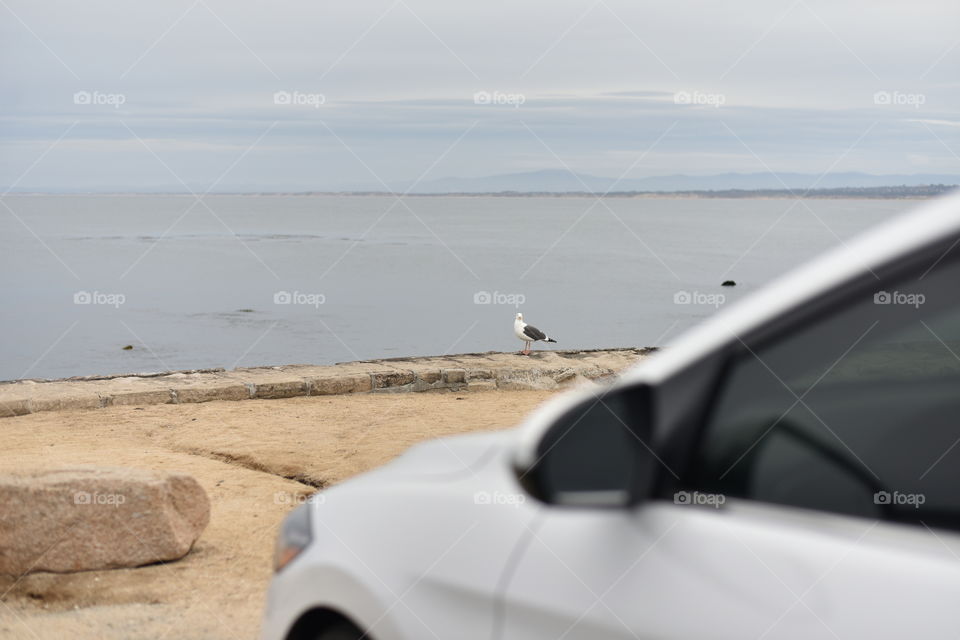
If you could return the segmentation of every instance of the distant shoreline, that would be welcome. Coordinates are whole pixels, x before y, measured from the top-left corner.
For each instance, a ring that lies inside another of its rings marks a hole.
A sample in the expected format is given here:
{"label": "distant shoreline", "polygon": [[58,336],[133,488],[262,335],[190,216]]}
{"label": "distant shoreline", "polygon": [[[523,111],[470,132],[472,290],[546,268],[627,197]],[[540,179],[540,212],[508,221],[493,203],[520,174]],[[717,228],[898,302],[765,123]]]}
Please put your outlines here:
{"label": "distant shoreline", "polygon": [[[586,191],[562,192],[532,192],[509,191],[488,192],[402,193],[379,191],[307,191],[285,192],[219,192],[200,195],[209,196],[287,197],[407,197],[440,198],[593,198],[648,199],[870,199],[919,200],[933,198],[957,189],[959,185],[931,185],[876,187],[848,187],[804,190],[800,189],[750,189],[672,191],[629,191],[602,193],[593,193]],[[7,194],[18,196],[89,196],[112,197],[137,196],[174,196],[195,197],[194,194],[182,192],[25,192]]]}

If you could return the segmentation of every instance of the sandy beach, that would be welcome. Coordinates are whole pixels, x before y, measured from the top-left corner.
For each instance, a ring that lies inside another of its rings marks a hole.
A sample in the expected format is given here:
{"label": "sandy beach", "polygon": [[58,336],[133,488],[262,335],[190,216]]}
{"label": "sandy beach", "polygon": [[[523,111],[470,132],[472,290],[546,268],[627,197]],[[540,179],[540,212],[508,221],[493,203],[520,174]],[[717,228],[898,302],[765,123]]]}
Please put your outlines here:
{"label": "sandy beach", "polygon": [[465,391],[434,393],[364,394],[173,405],[118,406],[92,410],[51,411],[3,419],[4,454],[0,459],[0,473],[87,464],[124,466],[191,473],[207,491],[211,502],[211,522],[190,554],[180,561],[137,568],[67,574],[37,573],[18,579],[0,577],[0,638],[205,639],[257,638],[276,529],[284,514],[307,494],[388,462],[417,441],[446,435],[511,427],[555,391]]}

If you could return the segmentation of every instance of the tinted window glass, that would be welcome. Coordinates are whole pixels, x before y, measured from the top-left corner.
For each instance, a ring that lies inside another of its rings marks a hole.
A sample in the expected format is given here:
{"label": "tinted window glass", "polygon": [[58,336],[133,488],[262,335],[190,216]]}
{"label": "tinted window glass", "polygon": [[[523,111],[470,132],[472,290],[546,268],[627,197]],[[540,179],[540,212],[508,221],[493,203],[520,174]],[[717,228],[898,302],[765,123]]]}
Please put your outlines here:
{"label": "tinted window glass", "polygon": [[960,360],[960,272],[959,263],[943,264],[925,274],[887,284],[851,304],[769,345],[742,344],[744,353],[736,359],[720,391],[699,450],[694,484],[703,490],[776,503],[852,514],[958,527],[960,520]]}

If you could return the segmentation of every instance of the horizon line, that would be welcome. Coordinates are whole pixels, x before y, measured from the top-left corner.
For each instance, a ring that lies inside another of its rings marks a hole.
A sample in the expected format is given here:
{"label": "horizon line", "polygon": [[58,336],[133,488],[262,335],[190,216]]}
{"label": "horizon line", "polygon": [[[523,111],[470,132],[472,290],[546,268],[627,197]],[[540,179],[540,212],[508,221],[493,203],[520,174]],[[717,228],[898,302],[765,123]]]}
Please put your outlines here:
{"label": "horizon line", "polygon": [[895,190],[916,195],[936,195],[960,187],[960,183],[928,183],[919,185],[844,186],[809,189],[732,188],[671,190],[630,190],[603,192],[595,192],[587,190],[561,191],[525,190],[422,192],[411,192],[388,190],[312,190],[218,191],[200,194],[188,191],[111,191],[71,190],[57,191],[37,190],[9,191],[0,196],[74,196],[78,195],[101,196],[129,196],[140,195],[200,197],[213,195],[218,196],[359,196],[474,197],[478,196],[553,197],[567,197],[694,196],[717,196],[723,194],[750,195],[783,195],[793,197],[804,197],[812,194],[842,196],[845,192],[852,196],[872,193],[889,197],[898,197],[888,192]]}

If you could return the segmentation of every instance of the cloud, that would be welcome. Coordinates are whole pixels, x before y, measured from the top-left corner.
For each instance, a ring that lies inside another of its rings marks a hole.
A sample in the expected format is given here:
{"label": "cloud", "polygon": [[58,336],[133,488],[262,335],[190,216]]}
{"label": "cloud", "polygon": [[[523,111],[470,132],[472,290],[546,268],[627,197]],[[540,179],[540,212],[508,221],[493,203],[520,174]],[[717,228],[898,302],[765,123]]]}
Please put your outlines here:
{"label": "cloud", "polygon": [[[715,171],[752,171],[766,163],[781,171],[822,171],[844,154],[844,169],[897,173],[924,159],[930,171],[960,171],[945,145],[960,151],[955,129],[960,119],[960,88],[951,75],[960,55],[949,19],[954,4],[933,1],[888,5],[865,25],[863,11],[855,7],[801,3],[788,8],[752,0],[733,10],[705,1],[682,7],[622,1],[561,5],[537,1],[502,10],[480,4],[455,8],[439,1],[350,3],[293,1],[279,9],[256,3],[159,3],[132,9],[117,0],[57,4],[56,11],[22,0],[8,4],[30,29],[14,19],[0,23],[0,124],[0,185],[11,183],[75,121],[77,126],[22,181],[31,188],[95,188],[98,184],[155,185],[171,177],[157,175],[157,160],[129,131],[133,130],[189,184],[211,183],[273,123],[278,123],[234,169],[229,182],[257,188],[327,188],[373,180],[370,170],[390,183],[412,180],[444,154],[433,175],[477,176],[565,164],[585,173],[617,175],[647,151],[636,171],[652,174]],[[876,92],[923,95],[922,104],[877,104]],[[277,105],[277,91],[324,98]],[[77,104],[77,91],[124,98]],[[476,92],[524,98],[476,103]]]}
{"label": "cloud", "polygon": [[925,119],[908,119],[907,122],[913,122],[937,126],[955,127],[960,127],[960,121],[947,120]]}

